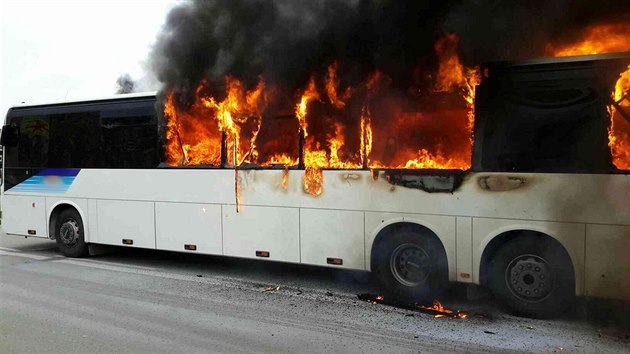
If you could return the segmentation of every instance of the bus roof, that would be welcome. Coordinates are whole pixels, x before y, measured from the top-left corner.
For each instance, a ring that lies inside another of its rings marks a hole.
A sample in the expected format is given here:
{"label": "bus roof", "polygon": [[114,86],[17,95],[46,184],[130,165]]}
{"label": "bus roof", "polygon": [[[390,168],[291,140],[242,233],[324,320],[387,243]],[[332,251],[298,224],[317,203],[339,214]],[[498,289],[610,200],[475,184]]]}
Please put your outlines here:
{"label": "bus roof", "polygon": [[75,104],[95,103],[121,100],[141,98],[155,98],[158,93],[154,91],[152,92],[147,92],[124,94],[120,94],[103,97],[88,99],[80,99],[69,101],[46,102],[31,104],[22,104],[13,106],[9,108],[9,111],[14,110],[18,110],[32,108],[36,108],[48,106],[59,106]]}
{"label": "bus roof", "polygon": [[484,65],[488,66],[498,66],[507,67],[526,66],[550,64],[555,64],[579,62],[583,62],[607,60],[614,60],[630,58],[630,51],[622,52],[602,54],[569,56],[561,57],[547,57],[532,59],[509,61],[503,61],[489,62]]}

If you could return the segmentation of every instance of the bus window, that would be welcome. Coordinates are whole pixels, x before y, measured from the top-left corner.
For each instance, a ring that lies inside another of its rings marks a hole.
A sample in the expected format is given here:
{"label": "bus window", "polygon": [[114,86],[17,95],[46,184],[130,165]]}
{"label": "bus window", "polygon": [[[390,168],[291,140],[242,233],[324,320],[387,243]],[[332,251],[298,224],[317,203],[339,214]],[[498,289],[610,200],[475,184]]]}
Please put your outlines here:
{"label": "bus window", "polygon": [[7,147],[7,165],[18,167],[32,168],[45,167],[47,161],[49,145],[49,116],[30,116],[13,118],[12,123],[19,127],[19,139],[17,147]]}
{"label": "bus window", "polygon": [[28,178],[33,174],[47,166],[49,155],[49,117],[46,115],[30,115],[28,116],[16,116],[7,118],[7,122],[18,128],[19,133],[17,146],[5,146],[5,158],[4,185],[5,191]]}
{"label": "bus window", "polygon": [[282,116],[266,117],[263,120],[255,142],[255,148],[254,155],[250,161],[254,164],[260,166],[292,166],[297,165],[299,158],[299,128],[297,120],[291,115]]}
{"label": "bus window", "polygon": [[50,151],[48,167],[61,168],[98,168],[100,164],[98,121],[99,111],[88,111],[86,112],[81,112],[51,115],[50,119],[51,123],[50,130]]}
{"label": "bus window", "polygon": [[149,108],[139,107],[121,110],[103,110],[100,114],[100,133],[102,141],[102,168],[154,168],[159,164],[158,137],[155,113]]}
{"label": "bus window", "polygon": [[489,82],[487,98],[479,112],[479,117],[486,117],[476,143],[480,143],[481,153],[481,170],[489,171],[591,173],[607,173],[613,169],[608,140],[609,117],[606,108],[608,92],[589,80],[555,81],[552,85],[544,80],[523,82],[509,80],[503,77],[501,82]]}

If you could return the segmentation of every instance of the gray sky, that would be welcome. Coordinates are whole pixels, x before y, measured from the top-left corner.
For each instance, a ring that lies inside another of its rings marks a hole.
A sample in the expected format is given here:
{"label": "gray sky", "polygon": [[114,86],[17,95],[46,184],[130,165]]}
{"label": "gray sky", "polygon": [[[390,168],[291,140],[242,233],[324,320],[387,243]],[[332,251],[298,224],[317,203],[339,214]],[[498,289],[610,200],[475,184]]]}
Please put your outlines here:
{"label": "gray sky", "polygon": [[[136,80],[147,75],[144,63],[169,10],[179,0],[92,0],[86,1],[74,0],[1,0],[0,5],[2,36],[0,42],[0,53],[2,60],[0,102],[0,121],[3,121],[9,107],[24,102],[28,104],[63,101],[112,95],[116,89],[116,80],[122,73],[129,73]],[[152,90],[157,88],[148,77],[143,89]]]}

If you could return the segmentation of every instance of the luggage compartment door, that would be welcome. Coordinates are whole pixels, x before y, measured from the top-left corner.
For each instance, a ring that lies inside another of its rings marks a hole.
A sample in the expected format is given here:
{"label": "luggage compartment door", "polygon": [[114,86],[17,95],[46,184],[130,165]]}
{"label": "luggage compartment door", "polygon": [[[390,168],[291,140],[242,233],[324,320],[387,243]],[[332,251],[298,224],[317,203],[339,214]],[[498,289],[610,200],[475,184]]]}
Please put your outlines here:
{"label": "luggage compartment door", "polygon": [[154,202],[127,201],[97,200],[98,230],[98,236],[96,243],[143,248],[155,248],[155,229],[154,206]]}
{"label": "luggage compartment door", "polygon": [[2,227],[7,234],[21,235],[35,237],[47,237],[46,203],[44,197],[7,195],[5,194],[2,199],[2,206],[3,212],[2,223]]}
{"label": "luggage compartment door", "polygon": [[296,263],[300,262],[299,235],[299,210],[295,208],[245,206],[237,213],[234,205],[223,205],[223,229],[224,255],[230,256],[273,260]]}
{"label": "luggage compartment door", "polygon": [[221,205],[186,203],[156,203],[156,248],[161,250],[184,251],[218,255],[222,255],[221,212]]}

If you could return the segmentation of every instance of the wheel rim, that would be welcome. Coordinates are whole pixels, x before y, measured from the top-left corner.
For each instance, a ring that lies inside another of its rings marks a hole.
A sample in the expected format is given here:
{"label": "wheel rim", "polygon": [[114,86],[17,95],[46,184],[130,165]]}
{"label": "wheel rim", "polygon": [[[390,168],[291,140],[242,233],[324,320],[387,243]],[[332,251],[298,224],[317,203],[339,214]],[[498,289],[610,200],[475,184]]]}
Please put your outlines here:
{"label": "wheel rim", "polygon": [[541,257],[534,255],[522,255],[513,259],[509,264],[506,270],[505,277],[506,283],[513,295],[522,300],[528,302],[540,302],[547,298],[553,289],[553,275],[547,262]]}
{"label": "wheel rim", "polygon": [[418,246],[418,245],[407,243],[398,246],[392,253],[390,260],[390,265],[391,271],[395,279],[400,283],[407,286],[412,287],[419,285],[425,282],[431,270],[430,266],[429,257],[425,250]]}
{"label": "wheel rim", "polygon": [[75,245],[78,241],[79,237],[79,227],[77,222],[72,219],[68,219],[61,225],[60,230],[60,236],[59,234],[61,240],[66,246],[71,247]]}

